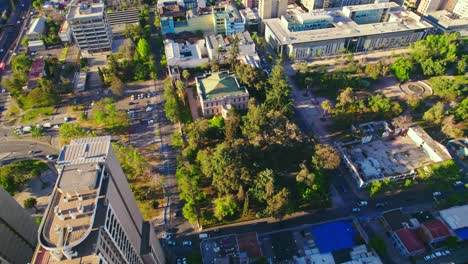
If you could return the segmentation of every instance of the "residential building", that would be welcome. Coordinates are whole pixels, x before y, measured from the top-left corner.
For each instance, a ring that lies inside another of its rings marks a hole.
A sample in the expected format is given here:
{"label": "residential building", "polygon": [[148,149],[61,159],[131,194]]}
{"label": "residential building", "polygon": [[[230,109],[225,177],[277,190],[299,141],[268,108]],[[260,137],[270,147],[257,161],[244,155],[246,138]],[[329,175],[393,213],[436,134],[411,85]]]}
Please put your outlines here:
{"label": "residential building", "polygon": [[164,45],[167,63],[167,65],[171,67],[192,68],[199,67],[204,64],[208,64],[209,60],[205,46],[205,40],[199,40],[194,43],[191,43],[188,41],[181,43],[176,42],[170,39],[166,39]]}
{"label": "residential building", "polygon": [[0,188],[0,263],[28,263],[32,257],[37,244],[37,234],[38,226],[33,217],[14,200],[12,196],[1,187]]}
{"label": "residential building", "polygon": [[246,109],[249,98],[249,94],[246,88],[240,85],[236,76],[235,75],[225,71],[226,72],[213,72],[200,77],[196,77],[196,83],[202,111],[204,117],[208,117],[220,114],[224,116],[230,108],[239,109]]}
{"label": "residential building", "polygon": [[303,0],[305,1],[301,1],[302,5],[310,11],[318,9],[333,8],[347,6],[354,5],[369,4],[383,2],[388,2],[388,0],[387,1],[377,0]]}
{"label": "residential building", "polygon": [[35,40],[33,41],[28,41],[28,47],[29,51],[34,52],[45,50],[46,50],[46,47],[43,40]]}
{"label": "residential building", "polygon": [[71,29],[69,26],[68,21],[64,20],[62,24],[60,29],[58,33],[59,37],[63,43],[68,43],[72,42],[72,36]]}
{"label": "residential building", "polygon": [[452,235],[452,234],[446,224],[442,221],[438,219],[435,219],[430,221],[422,223],[420,229],[420,236],[424,241],[430,245],[441,242]]}
{"label": "residential building", "polygon": [[144,221],[113,148],[110,135],[101,137],[85,138],[72,140],[70,144],[63,147],[57,159],[58,178],[39,229],[38,245],[31,263],[35,264],[62,263],[165,263],[165,259],[158,239],[149,222]]}
{"label": "residential building", "polygon": [[341,54],[344,50],[356,52],[403,47],[424,38],[433,27],[414,13],[406,10],[394,3],[386,3],[366,5],[348,6],[338,9],[319,10],[308,13],[297,13],[289,12],[280,18],[268,19],[264,20],[265,28],[265,41],[281,55],[303,60],[312,58],[316,56]]}
{"label": "residential building", "polygon": [[45,22],[46,22],[45,18],[39,17],[41,18],[36,18],[32,20],[31,24],[28,31],[27,31],[26,35],[28,38],[28,39],[33,41],[35,40],[39,40],[39,39],[44,33],[46,28],[45,27]]}
{"label": "residential building", "polygon": [[438,32],[443,33],[447,33],[458,32],[462,38],[468,37],[468,17],[463,18],[448,11],[444,10],[441,10],[428,13],[426,17],[425,16],[426,21],[430,23],[436,28]]}
{"label": "residential building", "polygon": [[209,59],[212,61],[216,61],[219,63],[226,63],[226,61],[234,44],[234,41],[237,41],[237,46],[239,50],[237,58],[239,60],[244,60],[244,57],[250,57],[254,58],[259,61],[259,59],[255,48],[255,44],[247,30],[243,32],[238,32],[230,37],[225,38],[221,35],[209,35],[205,37],[206,41],[206,47],[208,54]]}
{"label": "residential building", "polygon": [[111,28],[113,38],[121,38],[125,37],[125,30],[128,25],[139,25],[139,14],[140,10],[136,8],[129,9],[117,10],[110,12],[106,12],[108,23]]}
{"label": "residential building", "polygon": [[456,206],[440,211],[439,213],[442,219],[459,238],[463,240],[468,240],[468,205],[464,205],[462,206]]}
{"label": "residential building", "polygon": [[391,236],[392,241],[394,245],[399,251],[401,255],[406,256],[416,256],[424,253],[426,249],[423,243],[419,238],[414,230],[408,229],[401,229],[394,232]]}
{"label": "residential building", "polygon": [[257,8],[259,5],[259,0],[243,0],[242,3],[243,4],[245,8],[252,8],[250,9]]}
{"label": "residential building", "polygon": [[439,10],[441,6],[442,0],[421,0],[417,8],[417,12],[423,15],[426,15],[427,13]]}
{"label": "residential building", "polygon": [[278,18],[282,16],[282,15],[286,13],[288,2],[287,0],[259,0],[258,6],[259,14],[259,15],[262,20],[272,18]]}
{"label": "residential building", "polygon": [[404,0],[403,4],[402,6],[408,9],[415,10],[416,10],[419,5],[419,4],[421,0]]}
{"label": "residential building", "polygon": [[240,14],[238,10],[233,3],[229,3],[224,6],[213,8],[212,17],[213,15],[214,34],[221,34],[225,36],[229,36],[238,32],[244,31],[245,27],[243,19]]}
{"label": "residential building", "polygon": [[97,52],[110,52],[112,49],[112,36],[111,27],[108,22],[106,13],[104,10],[104,3],[100,2],[92,2],[75,0],[71,3],[69,11],[66,17],[72,32],[72,34],[77,44],[83,55],[90,55]]}
{"label": "residential building", "polygon": [[171,5],[175,4],[182,7],[186,10],[188,10],[200,8],[205,8],[206,6],[206,0],[159,0],[157,5],[158,7],[159,8],[165,5]]}
{"label": "residential building", "polygon": [[258,25],[260,20],[257,9],[245,8],[247,9],[243,9],[239,10],[242,17],[245,25],[247,26],[245,27],[256,25]]}
{"label": "residential building", "polygon": [[389,210],[382,213],[382,217],[380,219],[383,225],[387,232],[391,233],[404,228],[409,228],[409,222],[410,224],[409,218],[402,210],[398,208],[398,209]]}
{"label": "residential building", "polygon": [[449,12],[453,12],[453,11],[455,7],[459,1],[464,1],[462,0],[446,0],[444,6],[443,5],[444,10],[445,10]]}
{"label": "residential building", "polygon": [[458,1],[454,7],[453,12],[454,13],[459,16],[463,18],[468,18],[468,1],[466,0],[458,0]]}

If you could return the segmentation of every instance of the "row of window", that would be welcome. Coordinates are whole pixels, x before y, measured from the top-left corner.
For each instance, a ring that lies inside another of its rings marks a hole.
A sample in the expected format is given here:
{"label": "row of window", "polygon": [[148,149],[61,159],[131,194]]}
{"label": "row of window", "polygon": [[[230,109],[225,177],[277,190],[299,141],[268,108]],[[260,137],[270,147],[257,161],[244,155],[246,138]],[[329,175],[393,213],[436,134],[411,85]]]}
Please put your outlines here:
{"label": "row of window", "polygon": [[[221,108],[215,108],[213,109],[207,109],[205,110],[205,114],[208,115],[213,114],[213,115],[221,113]],[[234,109],[239,109],[237,110],[245,109],[245,104],[241,104],[239,105],[232,105]]]}
{"label": "row of window", "polygon": [[[234,103],[239,102],[246,102],[248,100],[247,97],[243,97],[239,98],[233,98],[232,102]],[[205,102],[205,107],[211,107],[221,105],[221,103],[217,101],[216,102],[206,103]]]}
{"label": "row of window", "polygon": [[106,264],[108,263],[108,261],[114,264],[124,263],[123,262],[123,260],[121,256],[112,245],[113,243],[109,238],[106,232],[101,229],[100,231],[99,244],[98,251],[99,249],[99,263]]}
{"label": "row of window", "polygon": [[135,251],[129,241],[113,211],[110,205],[108,207],[106,220],[105,224],[105,228],[108,233],[115,243],[116,245],[121,251],[124,255],[128,263],[134,263],[143,264],[139,256]]}

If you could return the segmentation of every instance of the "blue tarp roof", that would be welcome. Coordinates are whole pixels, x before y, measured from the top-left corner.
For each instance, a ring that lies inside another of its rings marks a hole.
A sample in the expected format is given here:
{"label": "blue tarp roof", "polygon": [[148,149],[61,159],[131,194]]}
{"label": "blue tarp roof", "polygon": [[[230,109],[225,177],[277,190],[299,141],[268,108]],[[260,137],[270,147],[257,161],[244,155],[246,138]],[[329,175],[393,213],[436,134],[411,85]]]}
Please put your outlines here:
{"label": "blue tarp roof", "polygon": [[468,227],[466,227],[464,228],[456,229],[455,232],[455,234],[463,240],[468,240]]}
{"label": "blue tarp roof", "polygon": [[321,254],[322,253],[327,253],[343,249],[352,248],[355,244],[353,240],[356,234],[351,221],[337,221],[318,225],[311,227],[311,230],[316,244]]}

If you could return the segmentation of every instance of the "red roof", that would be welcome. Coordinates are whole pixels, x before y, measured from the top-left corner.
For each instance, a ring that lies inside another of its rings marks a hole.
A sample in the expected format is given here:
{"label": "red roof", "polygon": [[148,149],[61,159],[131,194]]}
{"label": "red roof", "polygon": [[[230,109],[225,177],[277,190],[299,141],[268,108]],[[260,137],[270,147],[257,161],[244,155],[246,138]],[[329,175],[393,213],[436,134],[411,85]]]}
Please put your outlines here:
{"label": "red roof", "polygon": [[447,226],[440,220],[436,219],[428,222],[423,223],[423,225],[431,234],[433,239],[437,239],[451,236],[451,234]]}
{"label": "red roof", "polygon": [[398,237],[406,248],[409,253],[414,253],[416,252],[425,250],[424,244],[423,243],[416,234],[415,232],[409,229],[401,229],[395,232]]}

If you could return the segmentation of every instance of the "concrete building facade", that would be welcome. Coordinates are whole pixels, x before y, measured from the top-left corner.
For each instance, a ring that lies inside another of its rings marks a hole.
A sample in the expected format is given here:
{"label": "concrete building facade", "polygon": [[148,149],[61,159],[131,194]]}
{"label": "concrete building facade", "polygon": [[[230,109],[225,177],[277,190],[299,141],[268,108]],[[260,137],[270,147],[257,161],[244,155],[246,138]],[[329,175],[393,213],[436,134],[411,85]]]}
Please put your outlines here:
{"label": "concrete building facade", "polygon": [[37,232],[38,226],[33,218],[14,200],[12,196],[1,187],[0,188],[0,263],[28,263],[31,259],[37,244]]}
{"label": "concrete building facade", "polygon": [[406,10],[394,3],[386,3],[343,7],[341,10],[336,9],[322,10],[301,14],[289,12],[280,18],[268,19],[264,20],[265,26],[265,40],[277,53],[287,57],[299,59],[311,59],[316,56],[340,54],[345,51],[358,52],[401,47],[405,47],[414,42],[424,38],[433,27],[414,13]]}
{"label": "concrete building facade", "polygon": [[139,264],[154,263],[165,263],[164,254],[155,233],[148,222],[144,221],[112,146],[110,136],[78,139],[72,140],[70,144],[62,148],[56,163],[59,174],[54,190],[38,231],[39,243],[31,263],[135,263]]}
{"label": "concrete building facade", "polygon": [[238,9],[231,3],[230,3],[220,8],[213,8],[212,17],[213,15],[214,34],[221,34],[225,36],[229,36],[237,32],[241,32],[245,30],[245,26],[244,21]]}
{"label": "concrete building facade", "polygon": [[458,1],[454,7],[453,12],[454,13],[459,16],[463,18],[468,18],[468,1],[466,0],[458,0]]}
{"label": "concrete building facade", "polygon": [[286,13],[288,2],[287,0],[259,0],[258,7],[259,16],[263,21],[263,19],[276,18],[280,17],[284,14]]}
{"label": "concrete building facade", "polygon": [[441,6],[442,0],[421,0],[417,8],[418,13],[423,14],[421,15],[426,15],[427,13],[439,10]]}
{"label": "concrete building facade", "polygon": [[88,2],[76,0],[70,4],[70,9],[66,17],[73,36],[82,54],[91,54],[97,52],[108,52],[112,50],[112,31],[107,19],[104,3],[100,2]]}
{"label": "concrete building facade", "polygon": [[229,109],[232,108],[241,110],[247,108],[249,98],[249,94],[246,88],[240,85],[235,75],[228,72],[216,72],[214,73],[206,74],[200,77],[196,77],[196,83],[202,111],[204,117],[208,117],[220,114],[224,116]]}
{"label": "concrete building facade", "polygon": [[381,2],[387,2],[389,1],[379,0],[303,0],[305,1],[301,1],[301,2],[305,8],[306,8],[310,11],[318,9],[333,8],[346,6],[353,5],[369,4]]}

